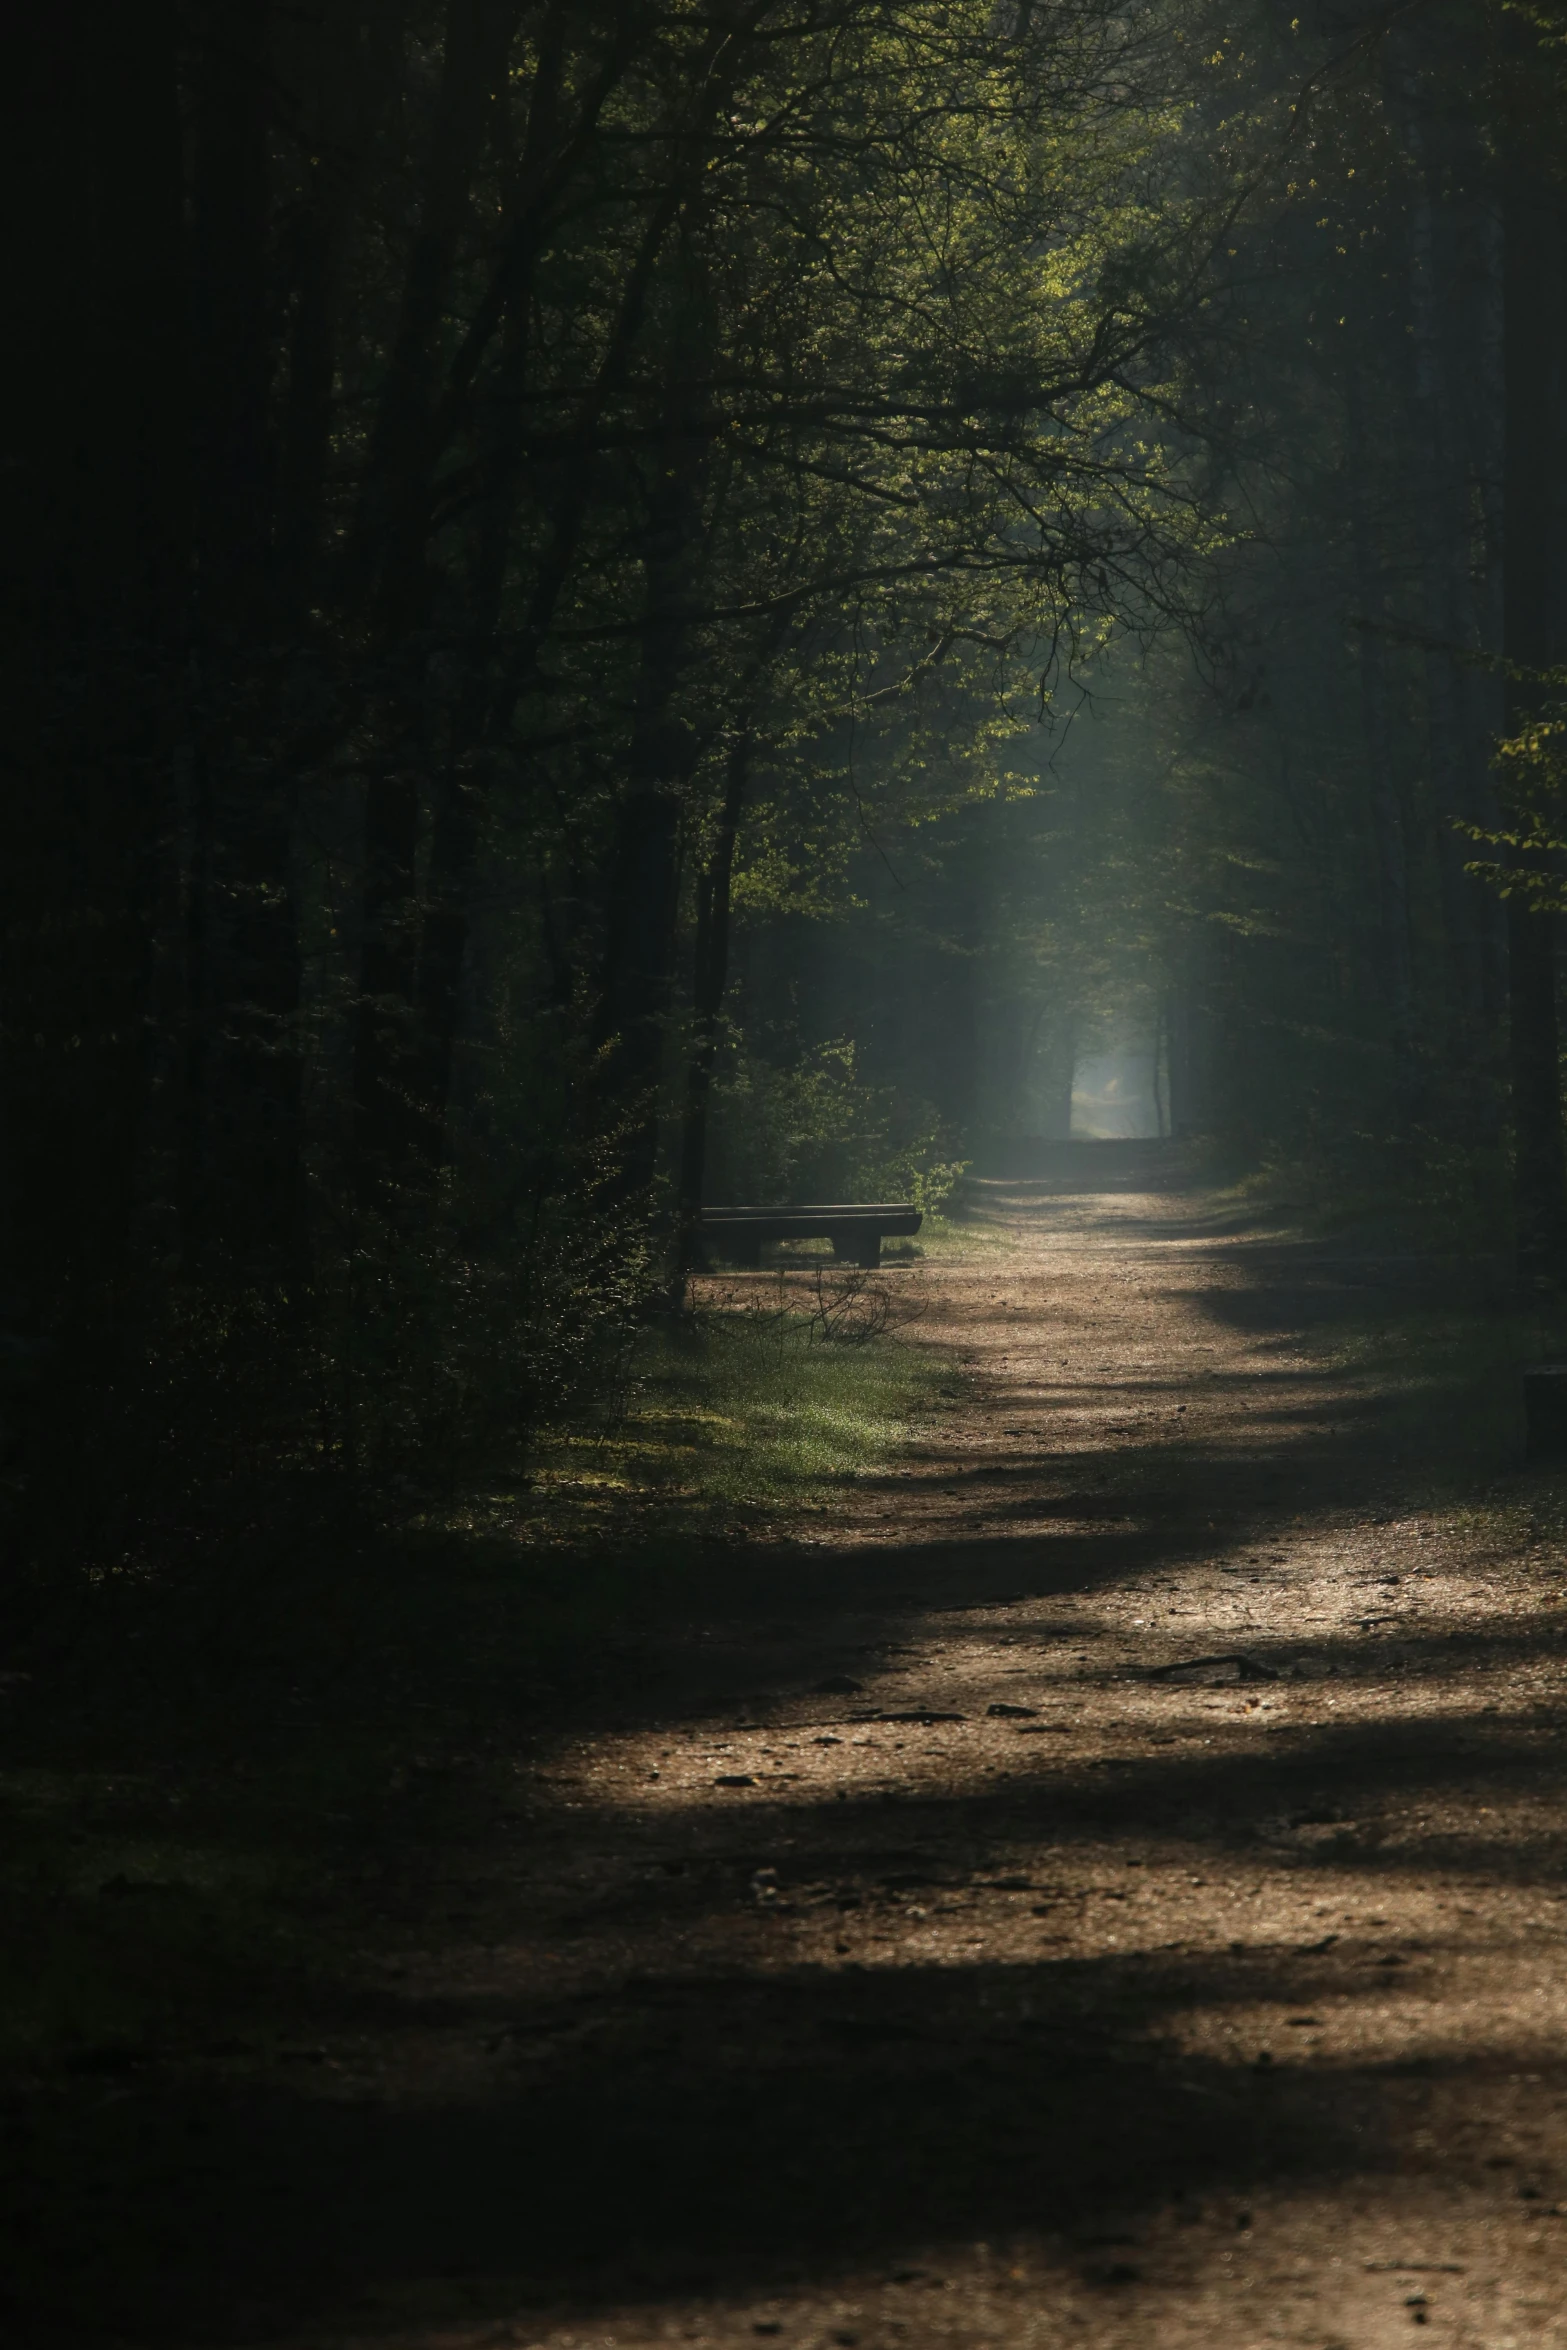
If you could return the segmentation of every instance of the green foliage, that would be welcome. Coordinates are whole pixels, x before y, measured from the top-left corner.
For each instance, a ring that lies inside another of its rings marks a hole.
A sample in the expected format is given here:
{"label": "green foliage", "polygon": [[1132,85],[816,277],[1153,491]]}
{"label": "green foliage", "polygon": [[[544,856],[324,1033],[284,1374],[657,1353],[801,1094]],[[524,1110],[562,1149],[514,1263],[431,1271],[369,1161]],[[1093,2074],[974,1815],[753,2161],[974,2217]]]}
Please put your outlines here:
{"label": "green foliage", "polygon": [[1428,1126],[1378,1132],[1344,1128],[1333,1118],[1303,1116],[1295,1134],[1266,1142],[1235,1185],[1238,1197],[1297,1218],[1317,1233],[1356,1230],[1391,1246],[1459,1258],[1485,1258],[1506,1247],[1511,1234],[1510,1163],[1502,1136],[1486,1145],[1472,1136],[1460,1140]]}
{"label": "green foliage", "polygon": [[634,1318],[650,1293],[651,1260],[638,1222],[592,1217],[558,1199],[540,1203],[519,1230],[493,1236],[477,1251],[442,1216],[408,1234],[373,1223],[327,1272],[313,1354],[324,1440],[347,1471],[378,1486],[391,1476],[453,1482],[526,1445],[536,1428],[571,1413],[618,1362]]}
{"label": "green foliage", "polygon": [[736,1039],[715,1084],[712,1150],[715,1196],[750,1205],[810,1199],[910,1199],[924,1211],[937,1212],[953,1193],[965,1169],[932,1105],[864,1081],[855,1043],[841,1038],[797,1053],[787,1065],[773,1064]]}
{"label": "green foliage", "polygon": [[451,1489],[498,1459],[522,1455],[537,1430],[578,1410],[616,1376],[652,1280],[641,1219],[542,1194],[513,1225],[476,1240],[450,1196],[401,1226],[365,1213],[335,1247],[320,1247],[314,1284],[304,1291],[217,1278],[171,1286],[158,1324],[143,1336],[139,1377],[118,1390],[93,1459],[57,1503],[53,1544],[39,1549],[37,1587],[25,1608],[49,1611],[47,1567],[74,1534],[68,1582],[79,1587],[237,1569],[240,1561],[332,1526],[346,1539],[356,1525],[406,1516],[416,1494]]}
{"label": "green foliage", "polygon": [[[1460,823],[1456,829],[1476,844],[1512,852],[1508,856],[1470,861],[1464,869],[1505,899],[1518,897],[1539,914],[1567,911],[1567,887],[1562,878],[1561,861],[1567,847],[1567,705],[1549,699],[1536,715],[1498,742],[1492,759],[1505,819],[1501,826]],[[1559,674],[1549,673],[1530,682],[1560,686]]]}

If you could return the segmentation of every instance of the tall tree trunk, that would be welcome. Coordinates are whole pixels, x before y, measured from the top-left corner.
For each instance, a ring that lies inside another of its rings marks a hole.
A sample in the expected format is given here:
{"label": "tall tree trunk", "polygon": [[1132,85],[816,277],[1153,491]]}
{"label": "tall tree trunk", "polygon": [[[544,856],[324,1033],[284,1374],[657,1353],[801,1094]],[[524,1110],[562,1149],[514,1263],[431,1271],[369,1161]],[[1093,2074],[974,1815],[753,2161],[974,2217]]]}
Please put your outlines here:
{"label": "tall tree trunk", "polygon": [[[1560,646],[1562,589],[1559,550],[1565,468],[1559,428],[1563,350],[1563,205],[1535,143],[1543,134],[1528,111],[1528,60],[1521,39],[1515,46],[1514,110],[1504,181],[1504,356],[1506,445],[1504,491],[1504,649],[1509,662],[1528,672],[1549,667]],[[1556,968],[1556,916],[1533,910],[1524,895],[1508,899],[1508,1001],[1515,1160],[1514,1193],[1518,1278],[1528,1296],[1558,1301],[1567,1293],[1567,1160],[1563,1140]],[[1518,730],[1539,707],[1543,691],[1530,675],[1508,680],[1508,731]]]}
{"label": "tall tree trunk", "polygon": [[1072,1110],[1079,1053],[1079,1018],[1075,1008],[1067,1007],[1057,1012],[1052,1020],[1049,1047],[1045,1056],[1046,1076],[1041,1088],[1043,1140],[1068,1141],[1072,1130]]}
{"label": "tall tree trunk", "polygon": [[298,774],[278,728],[277,580],[272,565],[270,145],[274,101],[273,0],[210,0],[193,21],[191,178],[194,452],[197,492],[197,851],[187,887],[204,895],[190,934],[199,944],[189,1016],[198,1031],[187,1110],[183,1231],[195,1261],[246,1278],[297,1280],[306,1267],[301,1051],[297,1029],[302,973],[292,876]]}
{"label": "tall tree trunk", "polygon": [[395,644],[422,620],[428,592],[427,545],[438,438],[436,415],[442,357],[441,332],[490,104],[521,13],[521,0],[449,0],[445,11],[442,81],[400,311],[372,437],[361,510],[349,560],[353,584],[369,594],[382,637]]}
{"label": "tall tree trunk", "polygon": [[[1470,596],[1472,642],[1490,652],[1503,642],[1505,433],[1504,360],[1504,252],[1502,211],[1477,126],[1470,124],[1465,163],[1472,179],[1483,179],[1483,194],[1472,207],[1470,265],[1459,274],[1461,299],[1451,320],[1454,343],[1469,359],[1462,429],[1468,510],[1463,538],[1454,554]],[[1461,676],[1467,798],[1461,813],[1468,822],[1496,830],[1497,804],[1490,754],[1504,723],[1505,697],[1501,678],[1484,667],[1465,667]],[[1482,1054],[1502,1027],[1506,1000],[1505,911],[1490,893],[1478,890],[1477,935],[1481,950]],[[1500,1106],[1488,1087],[1481,1094],[1482,1112],[1494,1135]],[[1454,358],[1454,381],[1465,382],[1465,372]]]}
{"label": "tall tree trunk", "polygon": [[701,748],[690,727],[670,714],[684,653],[684,627],[656,610],[645,621],[639,702],[606,878],[605,937],[595,1035],[610,1118],[622,1131],[618,1188],[628,1201],[646,1203],[656,1171],[660,1088],[677,937],[680,840],[686,790]]}
{"label": "tall tree trunk", "polygon": [[428,660],[415,635],[423,619],[429,584],[427,554],[437,437],[434,418],[441,367],[441,330],[483,140],[487,107],[520,14],[520,0],[447,0],[441,85],[397,326],[379,403],[344,583],[349,604],[362,600],[370,616],[383,683],[365,794],[361,955],[353,1057],[353,1179],[362,1204],[397,1210],[409,1184],[422,1184],[430,1172],[416,996],[420,932],[417,880],[423,765],[430,739]]}
{"label": "tall tree trunk", "polygon": [[[479,526],[475,540],[470,623],[475,674],[458,716],[459,742],[437,785],[418,985],[422,1054],[419,1115],[420,1146],[429,1167],[443,1161],[463,970],[471,924],[472,892],[491,774],[510,731],[517,704],[532,690],[559,603],[572,574],[597,482],[599,430],[607,403],[620,388],[644,325],[652,273],[682,200],[677,186],[655,204],[627,279],[603,359],[580,408],[569,447],[559,465],[546,542],[525,604],[519,640],[503,675],[497,677],[490,647],[501,615],[524,442],[521,421],[529,344],[525,311],[527,272],[518,269],[512,288],[518,307],[508,319],[496,398],[485,452]],[[556,92],[546,85],[540,97],[553,108]]]}
{"label": "tall tree trunk", "polygon": [[618,1187],[627,1202],[648,1203],[656,1174],[666,1026],[676,959],[681,841],[687,791],[704,747],[699,735],[673,708],[691,653],[689,617],[704,569],[702,517],[712,455],[706,434],[686,425],[683,384],[711,355],[706,288],[694,273],[682,290],[682,309],[666,365],[670,392],[648,496],[639,669],[626,771],[606,873],[605,935],[594,1037],[600,1053],[599,1080],[609,1114],[622,1133]]}
{"label": "tall tree trunk", "polygon": [[1434,844],[1450,970],[1448,1059],[1465,1056],[1483,1035],[1487,1009],[1495,1013],[1494,942],[1485,934],[1492,907],[1463,868],[1466,853],[1456,825],[1483,816],[1488,746],[1477,742],[1470,712],[1470,672],[1461,655],[1486,643],[1476,608],[1470,470],[1463,428],[1461,378],[1485,370],[1487,323],[1471,244],[1476,182],[1484,173],[1473,124],[1451,101],[1434,109],[1423,76],[1431,29],[1407,24],[1389,36],[1389,101],[1414,169],[1408,216],[1408,412],[1415,470],[1412,517],[1420,551],[1424,621],[1425,754],[1436,826]]}
{"label": "tall tree trunk", "polygon": [[752,735],[746,730],[733,741],[726,763],[724,788],[709,858],[699,878],[693,988],[693,1031],[682,1124],[677,1207],[676,1288],[681,1293],[690,1270],[701,1264],[700,1221],[706,1170],[708,1123],[722,1007],[728,976],[733,862],[753,753]]}
{"label": "tall tree trunk", "polygon": [[1374,518],[1369,505],[1371,486],[1381,475],[1373,457],[1360,373],[1352,363],[1345,376],[1347,438],[1350,460],[1348,498],[1356,590],[1369,625],[1359,640],[1360,700],[1376,871],[1378,977],[1387,1010],[1387,1037],[1392,1069],[1392,1105],[1401,1125],[1413,1115],[1417,1094],[1407,852],[1389,721],[1384,649],[1375,628],[1384,599]]}
{"label": "tall tree trunk", "polygon": [[7,622],[3,637],[7,835],[0,1027],[7,1066],[0,1189],[10,1233],[12,1309],[50,1317],[68,1298],[102,1329],[126,1273],[147,1111],[154,948],[171,900],[172,768],[184,722],[191,509],[186,263],[173,9],[65,0],[18,20],[8,72],[18,103],[6,144],[12,218],[30,224],[16,241],[10,313],[16,348],[28,357],[12,371],[14,445],[26,459],[7,468],[0,550]]}
{"label": "tall tree trunk", "polygon": [[327,0],[317,23],[295,31],[310,44],[297,69],[302,87],[294,98],[309,141],[304,198],[284,255],[292,300],[278,436],[275,558],[279,607],[292,631],[302,626],[322,583],[328,464],[336,405],[333,382],[340,351],[344,269],[357,199],[364,187],[375,141],[391,93],[403,18],[402,0],[379,0],[367,11],[355,0]]}
{"label": "tall tree trunk", "polygon": [[[564,102],[570,10],[565,0],[549,0],[538,27],[535,81],[511,198],[506,248],[429,420],[425,451],[429,464],[472,407],[479,364],[498,330],[503,340],[490,394],[480,407],[478,525],[473,542],[469,623],[474,676],[458,714],[458,742],[436,785],[419,979],[421,1151],[432,1168],[443,1160],[462,978],[471,924],[472,890],[491,777],[520,701],[536,687],[539,662],[575,563],[598,483],[600,432],[606,408],[621,391],[643,336],[655,272],[677,220],[704,188],[700,159],[674,172],[653,201],[631,261],[598,369],[580,401],[567,447],[557,459],[545,543],[504,672],[491,651],[501,616],[526,442],[524,400],[531,354],[530,297],[534,271],[556,209],[591,146],[603,111],[635,55],[642,28],[630,10],[615,17],[598,66],[572,107]],[[710,64],[729,50],[728,73],[739,71],[740,48],[719,27],[713,32]],[[722,109],[726,81],[703,76],[698,111]],[[426,527],[429,499],[408,507],[406,534]]]}
{"label": "tall tree trunk", "polygon": [[269,618],[270,497],[268,427],[272,360],[269,288],[269,158],[272,0],[207,0],[194,21],[191,220],[200,590],[209,637],[221,645],[248,639]]}
{"label": "tall tree trunk", "polygon": [[[529,363],[529,290],[563,169],[576,160],[625,61],[618,41],[561,151],[560,113],[568,16],[560,0],[546,7],[505,259],[443,392],[437,335],[478,155],[484,107],[521,12],[514,0],[451,0],[441,109],[427,173],[426,203],[406,282],[399,331],[372,452],[352,571],[372,590],[379,632],[393,662],[416,658],[403,639],[421,617],[435,466],[464,409],[484,346],[499,324],[504,330],[499,395],[481,436],[479,520],[470,579],[471,678],[455,713],[456,735],[430,785],[433,810],[424,908],[415,902],[419,798],[385,762],[367,788],[365,929],[355,1050],[356,1150],[360,1197],[384,1196],[392,1181],[428,1183],[446,1159],[447,1115],[474,878],[490,771],[569,575],[587,506],[594,433],[586,431],[578,466],[568,465],[546,559],[525,619],[521,668],[502,690],[494,680],[492,642],[500,619],[524,436],[522,398]],[[422,692],[409,681],[390,724],[406,744],[420,728]],[[638,327],[646,281],[639,279]]]}
{"label": "tall tree trunk", "polygon": [[426,1171],[420,1147],[424,1137],[419,1105],[419,1067],[414,1005],[419,936],[416,862],[421,818],[423,738],[413,727],[399,736],[396,712],[385,720],[382,748],[366,783],[360,983],[355,1009],[353,1070],[355,1183],[361,1205],[396,1216],[408,1207],[407,1186]]}
{"label": "tall tree trunk", "polygon": [[112,1443],[117,1395],[138,1379],[165,1233],[154,1229],[167,1172],[157,1091],[161,956],[174,916],[173,772],[185,723],[191,506],[187,274],[174,10],[151,0],[64,0],[16,15],[7,48],[6,218],[15,225],[8,278],[12,462],[0,482],[0,585],[7,622],[0,639],[6,851],[0,874],[0,1284],[9,1376],[0,1446],[0,1542],[6,1579],[45,1551],[82,1565],[126,1483],[127,1463]]}

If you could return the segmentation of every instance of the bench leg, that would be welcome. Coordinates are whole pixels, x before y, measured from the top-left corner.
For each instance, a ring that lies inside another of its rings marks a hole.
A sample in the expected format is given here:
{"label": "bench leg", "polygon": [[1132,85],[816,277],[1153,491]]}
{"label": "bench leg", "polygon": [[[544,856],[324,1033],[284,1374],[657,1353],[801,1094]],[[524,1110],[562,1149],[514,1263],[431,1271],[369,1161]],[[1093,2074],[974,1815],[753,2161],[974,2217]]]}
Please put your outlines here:
{"label": "bench leg", "polygon": [[759,1234],[733,1232],[724,1236],[722,1244],[725,1252],[736,1266],[742,1269],[759,1269],[762,1240]]}
{"label": "bench leg", "polygon": [[854,1226],[838,1228],[829,1234],[835,1260],[854,1264],[865,1269],[875,1269],[881,1262],[881,1235],[877,1230]]}

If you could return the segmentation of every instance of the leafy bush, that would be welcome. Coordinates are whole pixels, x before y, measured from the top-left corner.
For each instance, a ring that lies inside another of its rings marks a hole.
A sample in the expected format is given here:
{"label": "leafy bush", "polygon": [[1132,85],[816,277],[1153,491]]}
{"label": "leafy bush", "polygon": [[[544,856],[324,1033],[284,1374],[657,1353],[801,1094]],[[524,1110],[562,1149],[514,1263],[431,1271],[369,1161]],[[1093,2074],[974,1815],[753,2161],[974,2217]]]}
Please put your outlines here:
{"label": "leafy bush", "polygon": [[814,1198],[910,1199],[925,1213],[940,1212],[968,1164],[953,1154],[953,1139],[930,1102],[866,1082],[859,1071],[856,1045],[845,1038],[800,1051],[785,1065],[769,1062],[734,1038],[714,1086],[709,1189],[713,1198],[759,1204]]}
{"label": "leafy bush", "polygon": [[328,1272],[314,1368],[324,1425],[345,1469],[375,1483],[398,1473],[452,1484],[463,1472],[524,1448],[533,1430],[579,1406],[587,1392],[605,1381],[650,1286],[650,1259],[641,1229],[558,1200],[542,1202],[512,1231],[474,1249],[446,1219],[410,1236],[371,1224]]}
{"label": "leafy bush", "polygon": [[[624,1359],[651,1280],[645,1232],[629,1216],[551,1195],[475,1241],[443,1202],[422,1229],[361,1215],[319,1246],[310,1279],[295,1286],[226,1280],[223,1265],[166,1287],[162,1311],[100,1414],[90,1458],[66,1486],[54,1475],[48,1453],[35,1446],[3,1488],[12,1568],[5,1599],[20,1626],[53,1608],[55,1595],[110,1581],[177,1581],[210,1561],[232,1575],[245,1552],[265,1556],[398,1514],[411,1490],[448,1490],[481,1467],[519,1461],[539,1429],[625,1381]],[[11,1405],[22,1435],[37,1408],[25,1393]]]}

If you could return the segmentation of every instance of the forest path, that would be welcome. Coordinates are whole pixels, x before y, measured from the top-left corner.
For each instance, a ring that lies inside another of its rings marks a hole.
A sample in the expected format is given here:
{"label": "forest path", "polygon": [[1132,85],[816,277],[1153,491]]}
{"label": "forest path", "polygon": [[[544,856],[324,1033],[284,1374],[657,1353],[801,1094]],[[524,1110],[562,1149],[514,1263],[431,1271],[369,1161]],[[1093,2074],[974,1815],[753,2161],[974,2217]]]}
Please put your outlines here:
{"label": "forest path", "polygon": [[956,1350],[974,1382],[887,1473],[863,1478],[812,1538],[736,1551],[726,1597],[681,1624],[627,1624],[639,1677],[542,1751],[518,1748],[407,1905],[414,1935],[365,2007],[261,2093],[240,2083],[224,2119],[193,2087],[105,2104],[99,2152],[143,2308],[163,2308],[159,2339],[641,2350],[653,2344],[908,2345],[1378,2349],[1419,2324],[1468,2350],[1567,2343],[1567,1966],[1563,1952],[1561,1549],[1529,1534],[1549,1495],[1514,1473],[1501,1504],[1439,1499],[1449,1427],[1423,1395],[1413,1414],[1355,1331],[1418,1308],[1417,1269],[1252,1228],[1185,1182],[1169,1150],[1101,1145],[1035,1182],[981,1187],[993,1240],[887,1277],[923,1309],[910,1334]]}
{"label": "forest path", "polygon": [[1009,1243],[918,1276],[924,1334],[960,1351],[979,1390],[888,1475],[862,1481],[809,1562],[795,1551],[730,1626],[691,1625],[684,1659],[662,1658],[693,1704],[565,1743],[551,1766],[559,1872],[532,1948],[483,1973],[495,2001],[549,1979],[562,2005],[516,2063],[564,2119],[552,2203],[560,2251],[594,2212],[596,2302],[513,2333],[526,2342],[990,2343],[1383,2345],[1418,2323],[1467,2346],[1567,2342],[1567,2083],[1558,1550],[1531,1544],[1518,1515],[1428,1502],[1444,1424],[1408,1427],[1386,1375],[1344,1366],[1346,1336],[1424,1302],[1399,1288],[1431,1270],[1252,1230],[1183,1183],[1175,1154],[1133,1147],[1063,1154],[1054,1180],[983,1187],[984,1216]]}

